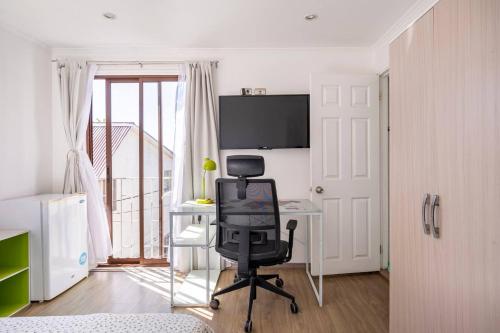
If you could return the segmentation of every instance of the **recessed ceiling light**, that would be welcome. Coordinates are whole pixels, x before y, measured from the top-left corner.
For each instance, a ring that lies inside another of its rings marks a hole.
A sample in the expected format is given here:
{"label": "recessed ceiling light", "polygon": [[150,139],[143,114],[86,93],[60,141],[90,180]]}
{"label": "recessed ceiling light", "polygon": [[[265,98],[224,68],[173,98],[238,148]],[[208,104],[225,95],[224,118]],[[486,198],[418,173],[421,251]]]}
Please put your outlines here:
{"label": "recessed ceiling light", "polygon": [[116,19],[116,15],[113,13],[109,12],[105,12],[104,14],[103,12],[103,17],[105,17],[107,19],[112,20]]}
{"label": "recessed ceiling light", "polygon": [[310,21],[314,20],[318,18],[318,15],[314,14],[308,14],[310,15],[306,15],[305,18],[306,21]]}

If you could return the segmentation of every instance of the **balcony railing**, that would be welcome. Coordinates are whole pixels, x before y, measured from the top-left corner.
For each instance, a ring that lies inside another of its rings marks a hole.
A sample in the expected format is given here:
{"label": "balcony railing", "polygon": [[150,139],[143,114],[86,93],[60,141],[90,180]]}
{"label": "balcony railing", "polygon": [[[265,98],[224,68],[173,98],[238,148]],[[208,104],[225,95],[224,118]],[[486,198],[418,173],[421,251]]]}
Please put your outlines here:
{"label": "balcony railing", "polygon": [[[122,178],[113,178],[112,185],[112,224],[113,258],[140,258],[140,226],[139,181],[139,177],[124,177]],[[171,187],[172,182],[171,177],[163,177],[163,188],[160,193],[159,184],[159,177],[144,177],[144,257],[148,259],[168,257],[168,225],[164,216],[162,223],[163,225],[163,231],[161,237],[163,237],[163,245],[160,253],[160,198],[164,195],[163,205],[168,204]],[[100,179],[99,182],[104,194],[104,201],[106,197],[106,179]]]}

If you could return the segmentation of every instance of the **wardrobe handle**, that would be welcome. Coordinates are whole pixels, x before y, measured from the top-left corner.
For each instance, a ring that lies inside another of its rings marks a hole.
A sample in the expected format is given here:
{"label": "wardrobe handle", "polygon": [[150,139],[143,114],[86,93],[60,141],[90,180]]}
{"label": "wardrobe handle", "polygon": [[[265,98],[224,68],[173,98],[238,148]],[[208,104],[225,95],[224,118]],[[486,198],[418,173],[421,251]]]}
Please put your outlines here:
{"label": "wardrobe handle", "polygon": [[431,194],[428,193],[424,194],[422,202],[422,221],[423,229],[425,234],[430,234],[430,226],[428,221],[427,220],[427,207],[430,202],[430,195]]}
{"label": "wardrobe handle", "polygon": [[440,237],[440,228],[436,220],[436,209],[439,205],[439,195],[432,195],[431,200],[431,208],[430,212],[431,226],[432,233],[434,238],[436,238],[436,239]]}

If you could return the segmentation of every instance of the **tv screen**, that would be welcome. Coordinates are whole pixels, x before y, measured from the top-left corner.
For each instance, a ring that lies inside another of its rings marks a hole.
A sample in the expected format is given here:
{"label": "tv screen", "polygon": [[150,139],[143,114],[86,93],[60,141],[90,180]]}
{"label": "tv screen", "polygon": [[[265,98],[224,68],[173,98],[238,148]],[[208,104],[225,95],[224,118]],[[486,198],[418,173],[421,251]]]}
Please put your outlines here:
{"label": "tv screen", "polygon": [[266,149],[289,148],[309,148],[309,95],[264,95],[260,96],[220,96],[219,100],[220,120],[220,149]]}

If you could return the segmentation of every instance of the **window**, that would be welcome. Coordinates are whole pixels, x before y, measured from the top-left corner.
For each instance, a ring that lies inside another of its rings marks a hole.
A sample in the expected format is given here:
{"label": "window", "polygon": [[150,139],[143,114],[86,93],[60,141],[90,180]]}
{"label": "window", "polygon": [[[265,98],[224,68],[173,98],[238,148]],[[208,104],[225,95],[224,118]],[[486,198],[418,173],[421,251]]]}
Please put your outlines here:
{"label": "window", "polygon": [[91,119],[88,138],[90,155],[99,181],[106,194],[104,199],[107,206],[113,245],[113,255],[110,261],[130,263],[132,258],[139,263],[162,259],[163,240],[167,232],[164,227],[162,209],[164,194],[170,192],[172,187],[173,145],[174,140],[177,76],[152,77],[146,76],[120,77],[111,77],[98,77],[94,80]]}
{"label": "window", "polygon": [[164,180],[164,187],[163,192],[170,192],[172,189],[172,170],[164,170],[164,176],[163,174]]}
{"label": "window", "polygon": [[117,185],[117,181],[118,180],[114,179],[112,181],[112,208],[113,212],[117,210],[117,191],[118,193]]}

